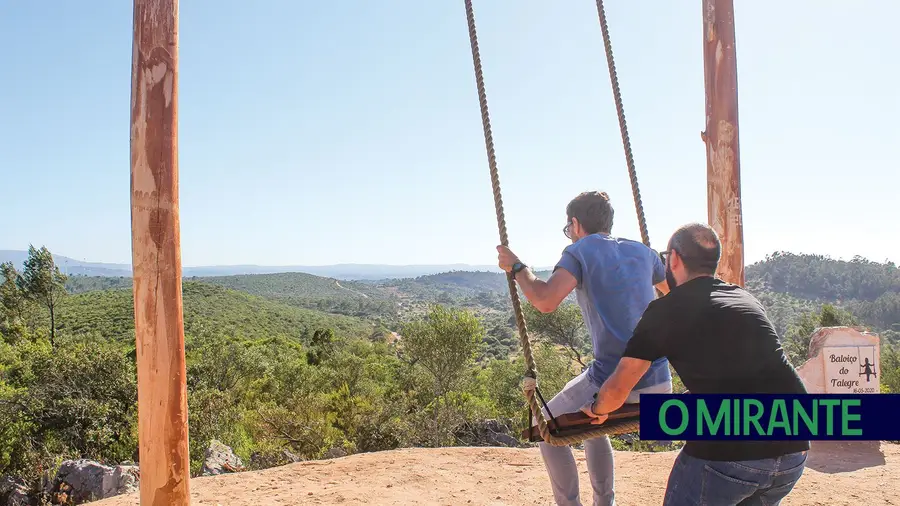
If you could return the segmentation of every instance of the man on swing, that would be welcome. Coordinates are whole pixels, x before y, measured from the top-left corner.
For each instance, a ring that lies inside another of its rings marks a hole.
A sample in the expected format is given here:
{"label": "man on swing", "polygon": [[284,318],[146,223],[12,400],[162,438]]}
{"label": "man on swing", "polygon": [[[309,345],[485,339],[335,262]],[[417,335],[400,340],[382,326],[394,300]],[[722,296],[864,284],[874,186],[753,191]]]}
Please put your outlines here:
{"label": "man on swing", "polygon": [[[507,247],[498,246],[500,268],[513,274],[524,295],[535,308],[544,313],[553,312],[574,289],[587,328],[590,332],[594,359],[582,373],[568,383],[563,390],[546,404],[554,416],[579,412],[582,407],[593,402],[594,396],[616,368],[638,322],[649,303],[655,299],[654,285],[665,282],[665,268],[658,253],[641,243],[610,236],[614,212],[606,192],[583,192],[567,205],[567,223],[563,232],[573,243],[564,250],[548,281],[539,280]],[[542,442],[539,446],[549,475],[555,500],[559,506],[580,505],[578,472],[571,448],[567,446],[555,447]],[[604,436],[584,441],[586,461],[594,494],[594,506],[615,504],[613,451],[609,438]],[[637,403],[640,393],[672,393],[671,377],[667,360],[663,357],[654,361],[636,384],[627,399],[626,403]]]}

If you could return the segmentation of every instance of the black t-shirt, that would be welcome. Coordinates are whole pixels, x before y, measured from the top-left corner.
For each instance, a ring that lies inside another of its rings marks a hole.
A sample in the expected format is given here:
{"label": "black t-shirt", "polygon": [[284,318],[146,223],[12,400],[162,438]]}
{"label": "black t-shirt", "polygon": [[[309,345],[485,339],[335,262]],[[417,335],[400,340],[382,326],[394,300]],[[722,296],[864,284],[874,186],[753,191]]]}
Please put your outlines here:
{"label": "black t-shirt", "polygon": [[[627,345],[624,356],[651,361],[666,356],[690,393],[705,394],[733,394],[772,393],[776,394],[807,393],[804,385],[785,355],[778,337],[761,304],[756,298],[740,287],[712,277],[699,277],[676,287],[665,296],[650,303]],[[708,460],[751,460],[772,458],[809,449],[809,441],[687,441],[683,450],[687,455]]]}

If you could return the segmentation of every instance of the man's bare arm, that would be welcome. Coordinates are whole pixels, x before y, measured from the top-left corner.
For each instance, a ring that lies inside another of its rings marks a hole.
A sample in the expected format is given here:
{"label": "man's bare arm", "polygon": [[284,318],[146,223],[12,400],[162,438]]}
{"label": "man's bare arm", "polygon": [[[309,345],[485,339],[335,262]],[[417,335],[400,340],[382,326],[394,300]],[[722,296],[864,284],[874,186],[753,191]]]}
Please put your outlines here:
{"label": "man's bare arm", "polygon": [[538,310],[543,313],[549,313],[554,311],[577,285],[577,280],[571,273],[562,268],[557,268],[546,282],[538,279],[530,269],[524,269],[516,274],[516,280],[529,302]]}
{"label": "man's bare arm", "polygon": [[667,283],[665,280],[653,286],[657,289],[664,295],[667,295],[670,291]]}
{"label": "man's bare arm", "polygon": [[649,361],[623,356],[612,375],[603,383],[593,407],[594,414],[607,414],[621,407],[626,401],[628,396],[641,378],[648,370],[651,365]]}

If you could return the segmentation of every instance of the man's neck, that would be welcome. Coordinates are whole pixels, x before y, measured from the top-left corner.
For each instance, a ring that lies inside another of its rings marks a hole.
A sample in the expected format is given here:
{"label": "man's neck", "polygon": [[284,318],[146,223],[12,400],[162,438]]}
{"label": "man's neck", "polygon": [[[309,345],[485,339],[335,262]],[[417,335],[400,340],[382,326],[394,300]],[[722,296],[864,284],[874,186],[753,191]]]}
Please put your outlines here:
{"label": "man's neck", "polygon": [[685,280],[682,284],[701,278],[714,278],[714,276],[713,275],[705,274],[693,274],[695,275],[691,275],[687,278]]}
{"label": "man's neck", "polygon": [[606,237],[610,237],[610,233],[606,232],[596,232],[594,233],[587,233],[584,235],[576,239],[575,242],[577,242],[577,241],[593,235],[598,235]]}

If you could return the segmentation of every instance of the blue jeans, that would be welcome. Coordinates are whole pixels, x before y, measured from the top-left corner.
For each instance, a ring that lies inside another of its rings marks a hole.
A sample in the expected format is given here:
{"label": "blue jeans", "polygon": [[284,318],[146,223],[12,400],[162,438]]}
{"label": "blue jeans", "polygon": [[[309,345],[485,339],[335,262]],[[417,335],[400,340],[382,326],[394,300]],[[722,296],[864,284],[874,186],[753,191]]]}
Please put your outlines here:
{"label": "blue jeans", "polygon": [[769,459],[746,461],[712,461],[699,459],[686,455],[682,450],[677,457],[670,474],[664,500],[664,506],[697,506],[704,505],[727,506],[731,505],[752,506],[778,505],[785,496],[792,490],[804,471],[808,452],[800,452]]}

